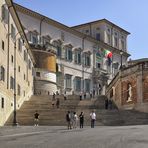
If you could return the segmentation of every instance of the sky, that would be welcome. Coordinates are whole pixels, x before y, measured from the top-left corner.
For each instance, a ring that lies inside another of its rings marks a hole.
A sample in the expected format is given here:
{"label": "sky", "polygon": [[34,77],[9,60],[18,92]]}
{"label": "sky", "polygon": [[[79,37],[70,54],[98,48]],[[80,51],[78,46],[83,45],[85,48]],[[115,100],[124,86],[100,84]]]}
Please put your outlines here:
{"label": "sky", "polygon": [[128,37],[128,51],[131,55],[130,59],[134,60],[135,59],[148,58],[148,51],[147,47],[148,41],[148,6],[148,0],[15,0],[13,1],[21,5],[39,13],[59,22],[70,27],[73,26],[93,21],[105,18],[122,28],[126,30],[131,33]]}

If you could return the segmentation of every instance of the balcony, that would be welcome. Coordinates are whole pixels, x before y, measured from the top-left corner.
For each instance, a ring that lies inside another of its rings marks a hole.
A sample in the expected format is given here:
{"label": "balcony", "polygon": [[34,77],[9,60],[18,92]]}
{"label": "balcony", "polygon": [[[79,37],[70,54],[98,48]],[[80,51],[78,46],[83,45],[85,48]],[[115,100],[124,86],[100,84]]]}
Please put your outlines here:
{"label": "balcony", "polygon": [[48,52],[52,54],[56,54],[57,52],[57,48],[53,45],[49,43],[44,45],[42,44],[34,44],[30,42],[30,45],[32,49],[36,50],[40,50],[46,52]]}

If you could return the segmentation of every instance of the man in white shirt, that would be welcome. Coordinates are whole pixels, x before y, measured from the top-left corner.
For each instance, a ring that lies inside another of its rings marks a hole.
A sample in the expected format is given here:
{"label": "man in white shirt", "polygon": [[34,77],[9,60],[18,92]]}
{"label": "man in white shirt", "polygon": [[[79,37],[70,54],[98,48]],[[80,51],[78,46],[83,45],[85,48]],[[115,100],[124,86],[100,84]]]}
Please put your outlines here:
{"label": "man in white shirt", "polygon": [[95,123],[96,119],[96,115],[95,111],[92,111],[90,114],[91,124],[91,128],[94,128]]}

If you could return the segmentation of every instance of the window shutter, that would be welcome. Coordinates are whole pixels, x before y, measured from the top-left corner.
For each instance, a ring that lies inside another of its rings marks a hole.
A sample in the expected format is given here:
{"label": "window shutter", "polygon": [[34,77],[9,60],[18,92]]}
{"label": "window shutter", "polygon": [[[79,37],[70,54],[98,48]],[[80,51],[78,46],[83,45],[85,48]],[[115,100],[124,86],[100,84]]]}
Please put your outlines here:
{"label": "window shutter", "polygon": [[4,4],[1,8],[1,12],[2,22],[5,18],[5,9]]}
{"label": "window shutter", "polygon": [[9,13],[7,9],[5,8],[7,7],[4,8],[5,10],[4,14],[5,12],[5,20],[4,18],[5,22],[6,23],[8,24],[8,19]]}

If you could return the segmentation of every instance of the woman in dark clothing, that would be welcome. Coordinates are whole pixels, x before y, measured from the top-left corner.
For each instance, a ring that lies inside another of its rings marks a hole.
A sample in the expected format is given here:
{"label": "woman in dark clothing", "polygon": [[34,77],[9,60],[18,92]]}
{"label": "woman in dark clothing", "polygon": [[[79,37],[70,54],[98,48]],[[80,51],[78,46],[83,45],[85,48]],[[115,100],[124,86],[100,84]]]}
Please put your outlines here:
{"label": "woman in dark clothing", "polygon": [[83,128],[84,120],[84,113],[82,111],[80,115],[79,114],[80,124],[80,128]]}

